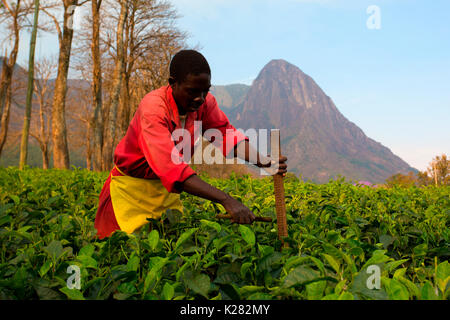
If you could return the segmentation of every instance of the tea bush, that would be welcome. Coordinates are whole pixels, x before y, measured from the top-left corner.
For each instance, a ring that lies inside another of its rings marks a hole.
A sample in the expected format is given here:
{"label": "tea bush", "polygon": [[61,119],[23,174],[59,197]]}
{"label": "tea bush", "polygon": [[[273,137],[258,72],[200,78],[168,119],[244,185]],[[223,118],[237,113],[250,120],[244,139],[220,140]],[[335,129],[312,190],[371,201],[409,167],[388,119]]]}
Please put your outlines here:
{"label": "tea bush", "polygon": [[[251,225],[239,225],[215,218],[215,214],[224,212],[222,206],[184,193],[180,196],[184,206],[184,213],[168,210],[159,221],[151,220],[148,225],[131,235],[116,231],[111,238],[99,240],[95,237],[94,221],[100,192],[108,173],[95,173],[83,169],[63,170],[0,168],[0,240],[1,244],[0,283],[0,299],[277,299],[449,299],[450,285],[449,245],[450,187],[375,188],[356,186],[342,179],[323,184],[306,183],[293,178],[285,180],[287,218],[289,235],[285,240],[290,246],[282,249],[277,233],[272,178],[256,179],[234,176],[225,180],[206,178],[208,182],[230,194],[248,206],[255,214],[273,217],[273,223],[256,222]],[[80,289],[68,287],[72,275],[70,266],[78,266],[80,271]]]}

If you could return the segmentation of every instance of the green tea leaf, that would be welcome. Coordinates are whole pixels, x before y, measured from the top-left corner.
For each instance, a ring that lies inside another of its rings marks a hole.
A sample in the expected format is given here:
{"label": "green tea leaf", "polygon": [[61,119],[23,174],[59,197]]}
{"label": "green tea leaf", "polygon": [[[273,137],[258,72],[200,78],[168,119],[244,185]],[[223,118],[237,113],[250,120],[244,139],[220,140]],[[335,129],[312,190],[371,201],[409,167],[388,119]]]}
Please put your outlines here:
{"label": "green tea leaf", "polygon": [[139,267],[140,263],[140,261],[139,257],[133,254],[132,255],[129,259],[127,263],[127,270],[130,271],[137,271]]}
{"label": "green tea leaf", "polygon": [[410,293],[410,297],[414,296],[415,297],[418,299],[420,299],[420,295],[421,296],[419,288],[411,281],[403,277],[398,277],[397,280],[403,284],[405,286],[406,286]]}
{"label": "green tea leaf", "polygon": [[387,291],[391,299],[396,300],[409,300],[409,293],[405,286],[395,279],[391,279],[388,286]]}
{"label": "green tea leaf", "polygon": [[164,258],[160,257],[151,257],[149,263],[149,267],[150,269],[147,274],[144,283],[144,295],[148,290],[148,289],[154,285],[157,281],[162,269],[166,264],[169,259],[168,257]]}
{"label": "green tea leaf", "polygon": [[42,278],[50,269],[53,266],[53,262],[51,260],[47,260],[41,267],[39,273]]}
{"label": "green tea leaf", "polygon": [[205,274],[193,274],[184,279],[187,285],[187,286],[195,292],[205,297],[206,298],[208,298],[208,293],[210,289],[211,283],[209,276]]}
{"label": "green tea leaf", "polygon": [[251,285],[249,286],[244,286],[240,288],[239,292],[242,297],[245,297],[252,294],[256,292],[260,292],[264,290],[266,288],[263,286],[255,286]]}
{"label": "green tea leaf", "polygon": [[97,269],[97,261],[91,257],[90,256],[80,255],[82,256],[77,256],[77,260],[81,262],[83,267],[88,268]]}
{"label": "green tea leaf", "polygon": [[384,244],[383,245],[384,249],[387,249],[395,240],[395,238],[389,235],[388,235],[384,234],[386,235],[381,235],[379,238],[380,243]]}
{"label": "green tea leaf", "polygon": [[425,243],[419,245],[415,247],[414,247],[413,251],[415,256],[425,256],[427,252],[428,248],[427,244]]}
{"label": "green tea leaf", "polygon": [[394,271],[397,267],[408,261],[410,259],[401,259],[403,260],[394,261],[386,263],[385,266],[388,272],[390,272]]}
{"label": "green tea leaf", "polygon": [[450,264],[448,261],[444,261],[437,266],[436,275],[437,278],[442,280],[447,279],[450,275]]}
{"label": "green tea leaf", "polygon": [[284,288],[287,288],[295,286],[302,285],[312,282],[319,279],[318,278],[317,272],[307,267],[301,266],[299,266],[294,269],[285,277],[283,285]]}
{"label": "green tea leaf", "polygon": [[86,300],[83,295],[79,290],[75,289],[70,289],[66,287],[59,289],[62,292],[71,300]]}
{"label": "green tea leaf", "polygon": [[160,238],[159,239],[159,234],[157,230],[153,230],[149,233],[148,238],[148,240],[147,240],[150,247],[153,251],[155,251],[158,245]]}
{"label": "green tea leaf", "polygon": [[175,247],[175,251],[177,251],[183,243],[191,237],[198,229],[199,228],[194,228],[190,229],[181,234],[179,238],[176,243]]}
{"label": "green tea leaf", "polygon": [[80,250],[78,255],[92,256],[95,250],[95,246],[93,244],[89,244],[85,246]]}
{"label": "green tea leaf", "polygon": [[61,242],[56,240],[53,240],[49,245],[43,248],[44,250],[52,259],[56,261],[62,254],[63,252],[63,248]]}
{"label": "green tea leaf", "polygon": [[241,264],[240,274],[242,278],[246,278],[245,277],[248,271],[252,266],[253,264],[249,262],[248,262]]}
{"label": "green tea leaf", "polygon": [[435,289],[429,281],[426,281],[421,290],[421,299],[424,300],[438,300],[438,296]]}
{"label": "green tea leaf", "polygon": [[215,230],[216,230],[217,233],[220,233],[221,229],[222,229],[219,223],[216,222],[203,219],[201,219],[200,222],[203,226],[211,228]]}
{"label": "green tea leaf", "polygon": [[259,262],[257,266],[257,271],[261,272],[262,271],[266,271],[266,270],[270,271],[272,270],[272,266],[278,264],[279,262],[283,257],[283,255],[279,252],[273,252],[273,253],[269,255],[262,258]]}
{"label": "green tea leaf", "polygon": [[248,227],[241,224],[240,226],[239,224],[239,231],[243,239],[249,244],[253,246],[254,244],[255,246],[255,235],[253,231]]}
{"label": "green tea leaf", "polygon": [[373,253],[371,258],[364,264],[363,269],[371,265],[380,264],[381,264],[390,260],[391,259],[390,257],[385,255],[386,251],[387,250],[375,250]]}
{"label": "green tea leaf", "polygon": [[354,299],[353,295],[349,292],[343,291],[345,292],[342,292],[339,296],[337,300],[354,300]]}
{"label": "green tea leaf", "polygon": [[161,294],[162,299],[166,300],[170,300],[173,298],[174,294],[174,288],[170,283],[166,282],[163,287]]}
{"label": "green tea leaf", "polygon": [[166,212],[165,212],[170,224],[175,224],[180,222],[183,214],[182,213],[182,212],[176,209],[167,209]]}
{"label": "green tea leaf", "polygon": [[306,285],[306,289],[307,295],[308,300],[320,300],[323,296],[324,291],[326,287],[327,282],[325,281],[319,281],[311,283],[310,283]]}
{"label": "green tea leaf", "polygon": [[15,205],[18,205],[20,202],[20,198],[16,195],[9,195],[10,198],[14,201]]}
{"label": "green tea leaf", "polygon": [[322,254],[323,256],[334,270],[335,270],[335,272],[339,274],[340,272],[340,263],[331,256],[327,254]]}
{"label": "green tea leaf", "polygon": [[258,292],[251,295],[246,299],[249,300],[273,300],[273,298],[270,294],[259,292]]}
{"label": "green tea leaf", "polygon": [[333,294],[329,294],[322,298],[321,300],[337,300],[339,299],[339,295],[335,293],[331,293]]}

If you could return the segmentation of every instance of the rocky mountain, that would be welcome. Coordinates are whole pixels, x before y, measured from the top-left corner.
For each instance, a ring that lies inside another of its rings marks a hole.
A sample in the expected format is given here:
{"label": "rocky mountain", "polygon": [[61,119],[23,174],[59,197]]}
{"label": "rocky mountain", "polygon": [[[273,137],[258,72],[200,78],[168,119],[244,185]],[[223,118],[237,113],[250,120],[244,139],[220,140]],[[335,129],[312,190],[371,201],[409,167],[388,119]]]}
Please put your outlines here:
{"label": "rocky mountain", "polygon": [[230,110],[242,103],[247,93],[250,88],[250,86],[242,84],[232,84],[230,85],[220,85],[212,86],[210,91],[215,97],[220,107],[224,109]]}
{"label": "rocky mountain", "polygon": [[245,130],[251,128],[277,128],[281,129],[281,147],[283,152],[288,158],[289,171],[300,174],[303,178],[318,182],[325,182],[334,177],[341,175],[354,180],[367,180],[375,183],[382,182],[391,175],[411,171],[417,171],[380,143],[366,136],[360,128],[342,115],[336,107],[331,98],[327,96],[311,77],[304,73],[297,67],[283,60],[272,60],[263,68],[240,104],[233,108],[224,109],[234,126]]}

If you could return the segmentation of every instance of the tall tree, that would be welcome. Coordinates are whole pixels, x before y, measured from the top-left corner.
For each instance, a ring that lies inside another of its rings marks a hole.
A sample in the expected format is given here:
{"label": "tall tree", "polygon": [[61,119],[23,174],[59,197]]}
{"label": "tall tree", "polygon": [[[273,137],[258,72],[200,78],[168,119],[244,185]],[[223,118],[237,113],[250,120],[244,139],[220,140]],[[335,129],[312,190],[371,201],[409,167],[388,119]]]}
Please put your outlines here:
{"label": "tall tree", "polygon": [[30,131],[30,135],[38,142],[42,155],[43,169],[49,169],[50,140],[51,132],[51,114],[52,94],[53,88],[51,79],[56,68],[56,62],[50,58],[45,58],[36,62],[35,66],[36,72],[36,79],[34,82],[35,91],[38,105],[39,105],[39,122],[36,116],[32,117]]}
{"label": "tall tree", "polygon": [[[125,47],[124,65],[122,78],[123,80],[123,87],[120,106],[119,107],[119,136],[123,137],[125,134],[131,119],[141,96],[137,97],[138,87],[146,86],[141,75],[143,70],[150,70],[158,74],[158,79],[151,88],[145,88],[145,90],[151,90],[155,89],[161,85],[166,84],[168,76],[167,72],[171,57],[186,44],[183,42],[187,35],[174,27],[174,23],[178,16],[171,3],[163,0],[129,0],[129,13],[124,27],[125,37],[124,45]],[[164,70],[162,73],[155,71],[162,66]]]}
{"label": "tall tree", "polygon": [[20,20],[24,13],[21,0],[17,0],[14,4],[10,1],[2,0],[2,15],[8,22],[8,26],[10,30],[9,36],[12,42],[12,48],[9,54],[4,57],[3,61],[0,92],[0,112],[1,116],[0,125],[0,156],[7,138],[11,103],[11,85],[14,69],[16,63],[19,47],[19,38],[21,25]]}
{"label": "tall tree", "polygon": [[427,186],[433,183],[431,178],[428,175],[427,171],[419,171],[417,174],[417,186],[421,187],[422,186]]}
{"label": "tall tree", "polygon": [[[91,0],[92,14],[92,36],[91,47],[93,72],[92,77],[92,91],[94,111],[93,112],[91,123],[93,134],[93,139],[95,143],[95,148],[89,149],[92,153],[92,167],[94,171],[102,171],[102,159],[103,137],[103,122],[104,122],[102,110],[102,77],[101,64],[100,41],[100,11],[102,0]],[[89,154],[86,161],[90,162],[90,155]]]}
{"label": "tall tree", "polygon": [[429,175],[433,180],[434,185],[450,185],[450,161],[444,153],[440,156],[436,156],[429,165],[428,170]]}
{"label": "tall tree", "polygon": [[32,106],[32,102],[34,82],[34,62],[35,50],[37,31],[39,12],[39,0],[35,0],[34,3],[35,8],[34,13],[34,18],[33,25],[30,42],[29,59],[28,82],[26,102],[26,108],[21,142],[20,153],[19,169],[23,169],[26,164],[27,160],[28,148],[28,142],[30,123],[31,114]]}
{"label": "tall tree", "polygon": [[113,163],[113,148],[115,145],[117,114],[118,105],[122,86],[122,77],[124,65],[124,42],[123,38],[124,32],[124,26],[128,11],[128,0],[120,0],[120,12],[116,35],[116,39],[117,55],[115,60],[115,64],[112,85],[111,100],[110,98],[108,121],[105,139],[102,152],[103,160],[102,168],[105,172],[111,170]]}
{"label": "tall tree", "polygon": [[69,169],[70,165],[69,152],[67,140],[67,134],[65,108],[65,100],[67,92],[67,80],[71,53],[73,34],[74,33],[72,25],[73,15],[77,6],[80,5],[77,0],[62,0],[63,8],[63,26],[62,30],[56,17],[47,11],[45,11],[54,21],[58,36],[59,42],[59,53],[57,75],[55,82],[55,86],[53,98],[52,113],[52,130],[53,156],[54,168]]}

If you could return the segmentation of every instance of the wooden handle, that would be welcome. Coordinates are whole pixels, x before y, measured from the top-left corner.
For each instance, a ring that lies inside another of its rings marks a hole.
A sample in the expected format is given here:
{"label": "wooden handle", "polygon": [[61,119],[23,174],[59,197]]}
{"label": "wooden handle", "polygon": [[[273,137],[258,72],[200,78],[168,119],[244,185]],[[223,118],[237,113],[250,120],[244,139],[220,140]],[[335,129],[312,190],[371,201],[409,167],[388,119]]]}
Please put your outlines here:
{"label": "wooden handle", "polygon": [[[282,242],[285,248],[289,245],[283,241],[283,238],[288,236],[285,203],[285,194],[284,189],[283,176],[279,174],[275,174],[273,177],[274,185],[274,189],[275,199],[277,218],[278,234],[279,238]],[[272,155],[277,154],[278,152],[278,156],[281,157],[281,148],[280,129],[271,129],[271,151]]]}
{"label": "wooden handle", "polygon": [[[256,216],[255,221],[268,222],[272,222],[272,218],[268,217],[264,217]],[[232,216],[228,214],[219,214],[215,216],[219,219],[232,219]]]}

